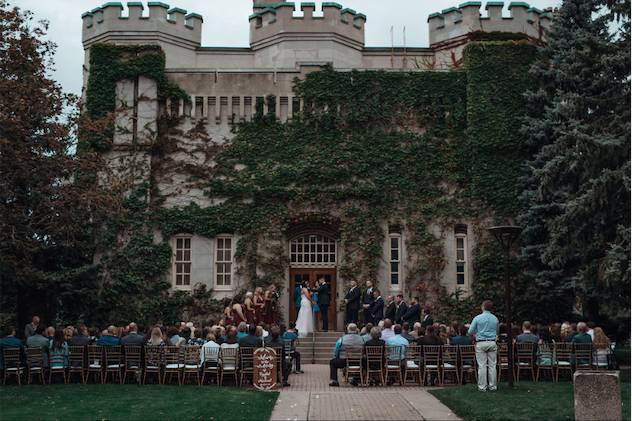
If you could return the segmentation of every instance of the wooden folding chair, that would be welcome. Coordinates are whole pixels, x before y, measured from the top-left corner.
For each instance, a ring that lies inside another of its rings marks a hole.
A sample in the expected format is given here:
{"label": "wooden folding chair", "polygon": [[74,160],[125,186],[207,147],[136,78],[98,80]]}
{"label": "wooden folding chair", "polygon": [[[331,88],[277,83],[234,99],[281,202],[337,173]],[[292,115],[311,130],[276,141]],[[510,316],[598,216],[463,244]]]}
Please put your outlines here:
{"label": "wooden folding chair", "polygon": [[469,375],[470,379],[473,379],[473,383],[476,383],[477,377],[476,358],[475,345],[459,345],[459,372],[461,383],[464,383],[466,374]]}
{"label": "wooden folding chair", "polygon": [[423,349],[423,383],[424,385],[428,384],[427,380],[429,375],[436,373],[436,378],[440,380],[441,347],[440,345],[424,345],[422,349]]}
{"label": "wooden folding chair", "polygon": [[538,346],[536,356],[536,381],[539,381],[541,371],[550,371],[551,379],[553,381],[555,381],[555,377],[554,373],[555,363],[553,344],[547,343],[539,343]]}
{"label": "wooden folding chair", "polygon": [[593,344],[582,344],[576,343],[573,347],[575,366],[575,370],[590,370],[594,368],[593,363]]}
{"label": "wooden folding chair", "polygon": [[384,364],[385,359],[384,348],[383,346],[367,346],[365,348],[367,365],[366,369],[365,384],[369,384],[371,379],[371,375],[376,375],[380,382],[380,385],[385,385]]}
{"label": "wooden folding chair", "polygon": [[104,367],[103,352],[103,346],[97,345],[88,345],[87,348],[88,361],[87,376],[87,380],[89,381],[91,372],[95,374],[95,378],[98,374],[99,378],[99,382],[103,384],[104,378],[103,371]]}
{"label": "wooden folding chair", "polygon": [[395,374],[395,376],[399,382],[400,385],[403,385],[402,366],[402,362],[405,362],[405,347],[401,346],[387,345],[386,348],[386,374],[387,382],[390,382],[389,378],[389,374]]}
{"label": "wooden folding chair", "polygon": [[69,356],[68,377],[69,383],[71,379],[73,374],[77,373],[80,375],[81,381],[84,385],[86,382],[86,350],[84,346],[69,346]]}
{"label": "wooden folding chair", "polygon": [[134,345],[125,345],[123,349],[124,349],[124,361],[123,376],[122,383],[125,384],[126,382],[127,374],[130,373],[137,379],[137,383],[141,383],[140,378],[140,374],[142,371],[142,346]]}
{"label": "wooden folding chair", "polygon": [[573,349],[571,343],[555,343],[554,350],[555,378],[555,382],[559,381],[559,376],[560,370],[567,370],[572,378],[573,370]]}
{"label": "wooden folding chair", "polygon": [[445,380],[445,375],[453,372],[455,379],[455,384],[460,384],[460,381],[458,365],[458,345],[445,345],[442,347],[441,362],[441,375],[440,384],[444,386]]}
{"label": "wooden folding chair", "polygon": [[531,372],[532,381],[535,381],[535,366],[534,364],[535,346],[533,343],[516,343],[515,347],[516,349],[516,377],[515,380],[519,383],[521,371],[527,370]]}
{"label": "wooden folding chair", "polygon": [[249,376],[252,381],[254,371],[254,367],[253,356],[254,348],[250,347],[243,347],[239,349],[239,361],[240,373],[239,386],[243,385],[244,377],[248,378]]}
{"label": "wooden folding chair", "polygon": [[499,383],[502,376],[503,369],[509,376],[508,351],[508,343],[498,343],[497,364],[497,380]]}
{"label": "wooden folding chair", "polygon": [[108,379],[108,374],[112,374],[112,379],[118,378],[119,385],[122,383],[122,378],[121,371],[123,367],[122,348],[120,345],[114,345],[112,346],[105,346],[104,349],[105,358],[104,359],[105,371],[105,375],[103,383],[107,383]]}
{"label": "wooden folding chair", "polygon": [[277,383],[281,385],[283,384],[283,365],[285,361],[283,361],[283,348],[279,347],[274,347],[273,350],[274,348],[276,354],[277,372]]}
{"label": "wooden folding chair", "polygon": [[235,384],[238,384],[238,348],[220,348],[220,385],[223,385],[224,374],[228,373],[229,374],[234,376]]}
{"label": "wooden folding chair", "polygon": [[21,377],[22,373],[25,369],[22,364],[21,359],[21,348],[2,348],[4,364],[3,384],[6,384],[6,379],[11,376],[15,376],[17,381],[18,385],[21,385]]}
{"label": "wooden folding chair", "polygon": [[31,384],[31,380],[33,376],[39,376],[40,378],[41,384],[45,384],[44,369],[44,350],[40,347],[30,347],[26,349],[26,356],[28,373],[28,384]]}
{"label": "wooden folding chair", "polygon": [[62,354],[54,354],[49,351],[49,363],[48,372],[49,374],[48,383],[52,385],[52,380],[53,376],[61,374],[65,385],[68,383],[67,374],[66,375],[67,363],[66,356]]}
{"label": "wooden folding chair", "polygon": [[362,348],[356,347],[344,347],[340,350],[343,351],[343,349],[346,356],[346,363],[344,377],[346,383],[349,383],[349,378],[353,377],[354,373],[358,376],[360,380],[360,384],[364,385],[363,379],[362,364],[362,360],[363,352]]}
{"label": "wooden folding chair", "polygon": [[421,385],[421,351],[420,346],[416,345],[409,345],[406,350],[406,366],[404,380],[404,385],[411,376],[414,383],[416,378],[417,383]]}
{"label": "wooden folding chair", "polygon": [[198,385],[201,385],[200,378],[201,363],[200,362],[200,346],[196,345],[191,346],[184,346],[184,359],[183,378],[183,382],[186,386],[187,380],[191,375],[195,375],[196,380]]}
{"label": "wooden folding chair", "polygon": [[219,356],[220,348],[218,347],[216,348],[204,347],[202,351],[204,355],[204,361],[202,369],[202,376],[201,383],[204,384],[206,374],[215,375],[219,386],[219,374],[220,370],[219,363]]}
{"label": "wooden folding chair", "polygon": [[174,373],[177,375],[178,383],[180,386],[182,382],[181,374],[184,367],[183,358],[183,353],[181,353],[180,348],[173,346],[167,346],[164,350],[164,361],[163,380],[163,384],[167,384],[167,373],[169,376],[168,380],[170,382]]}
{"label": "wooden folding chair", "polygon": [[152,346],[150,345],[145,347],[145,354],[143,375],[142,384],[145,384],[148,374],[155,374],[158,380],[158,384],[162,384],[162,380],[161,371],[164,364],[164,346]]}

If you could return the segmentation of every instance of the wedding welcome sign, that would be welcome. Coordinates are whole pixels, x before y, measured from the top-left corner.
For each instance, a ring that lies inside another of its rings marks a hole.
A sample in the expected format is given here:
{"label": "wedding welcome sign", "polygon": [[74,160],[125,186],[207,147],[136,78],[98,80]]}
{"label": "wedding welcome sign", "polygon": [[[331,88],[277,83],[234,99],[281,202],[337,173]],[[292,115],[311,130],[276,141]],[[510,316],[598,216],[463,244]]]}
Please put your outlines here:
{"label": "wedding welcome sign", "polygon": [[272,348],[256,348],[253,354],[253,383],[254,387],[260,390],[270,390],[276,387],[277,381],[277,360],[276,351]]}

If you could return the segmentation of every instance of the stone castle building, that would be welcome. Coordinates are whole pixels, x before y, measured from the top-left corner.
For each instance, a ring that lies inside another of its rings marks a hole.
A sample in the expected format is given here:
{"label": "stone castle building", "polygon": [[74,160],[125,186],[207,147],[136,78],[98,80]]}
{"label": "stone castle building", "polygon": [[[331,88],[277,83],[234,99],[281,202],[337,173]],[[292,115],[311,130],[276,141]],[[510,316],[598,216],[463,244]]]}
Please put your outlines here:
{"label": "stone castle building", "polygon": [[[373,47],[364,45],[367,16],[332,2],[323,2],[320,8],[313,3],[255,0],[252,14],[248,19],[250,27],[250,46],[242,48],[202,46],[201,39],[203,16],[159,2],[128,2],[126,8],[119,2],[110,2],[83,14],[83,43],[85,51],[84,88],[88,81],[91,46],[100,43],[123,45],[158,44],[165,52],[167,77],[190,95],[190,101],[158,101],[156,82],[148,78],[118,81],[116,88],[117,109],[116,126],[126,129],[116,131],[112,150],[108,152],[111,164],[130,171],[132,160],[139,179],[148,178],[152,163],[149,151],[127,148],[132,142],[149,147],[155,139],[159,116],[165,113],[179,116],[183,131],[201,125],[212,140],[225,143],[233,136],[234,122],[252,120],[257,101],[270,96],[275,97],[274,111],[281,121],[288,121],[303,105],[293,92],[293,81],[328,64],[336,70],[384,70],[392,72],[449,71],[461,60],[463,48],[470,40],[470,34],[478,32],[499,32],[522,33],[536,40],[542,39],[551,19],[550,14],[531,7],[523,2],[509,2],[507,15],[503,13],[503,2],[488,1],[483,8],[481,2],[470,1],[428,16],[430,47]],[[184,232],[169,239],[173,252],[172,268],[165,276],[175,289],[189,290],[197,283],[204,283],[220,296],[229,296],[248,284],[235,271],[234,255],[238,238],[232,232],[207,239]],[[293,226],[283,240],[289,263],[281,299],[286,319],[291,316],[291,291],[296,280],[312,280],[324,275],[332,284],[337,302],[344,296],[345,280],[337,277],[337,266],[340,249],[336,227],[316,222]],[[446,232],[437,232],[443,242],[446,262],[440,283],[449,290],[470,288],[473,273],[471,255],[476,239],[466,220]],[[380,264],[380,285],[384,296],[399,293],[410,296],[403,281],[407,270],[406,229],[389,227],[385,221],[386,238],[383,245],[383,258]],[[156,184],[166,207],[185,206],[193,202],[203,207],[215,204],[202,191],[188,187],[176,170],[157,176]],[[185,164],[192,156],[172,156]],[[340,328],[343,317],[332,304]]]}

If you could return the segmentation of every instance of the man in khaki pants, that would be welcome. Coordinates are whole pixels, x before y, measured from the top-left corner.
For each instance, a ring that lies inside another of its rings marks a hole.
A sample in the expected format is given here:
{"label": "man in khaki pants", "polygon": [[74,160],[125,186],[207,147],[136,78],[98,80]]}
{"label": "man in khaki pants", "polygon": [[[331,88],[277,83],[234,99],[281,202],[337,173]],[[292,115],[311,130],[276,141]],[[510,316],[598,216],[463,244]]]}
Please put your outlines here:
{"label": "man in khaki pants", "polygon": [[495,391],[497,388],[496,376],[497,346],[496,341],[499,323],[497,317],[492,314],[491,311],[493,304],[489,299],[482,303],[482,313],[474,318],[469,329],[468,334],[475,336],[476,342],[476,355],[478,366],[478,387],[479,391]]}

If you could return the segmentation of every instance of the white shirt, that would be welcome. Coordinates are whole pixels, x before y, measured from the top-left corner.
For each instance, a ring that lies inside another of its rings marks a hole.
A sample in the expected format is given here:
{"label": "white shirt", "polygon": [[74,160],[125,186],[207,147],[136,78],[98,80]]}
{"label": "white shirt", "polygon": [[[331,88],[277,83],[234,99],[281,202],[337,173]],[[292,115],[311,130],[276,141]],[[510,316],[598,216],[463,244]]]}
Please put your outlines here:
{"label": "white shirt", "polygon": [[[218,351],[220,347],[216,342],[212,341],[208,341],[201,347],[200,352],[200,360],[201,364],[204,364],[205,360],[205,351],[208,350],[210,351],[211,349],[216,348]],[[216,351],[212,351],[208,354],[211,355],[215,355],[209,360],[213,361],[217,361],[217,356],[219,351],[215,352]]]}

